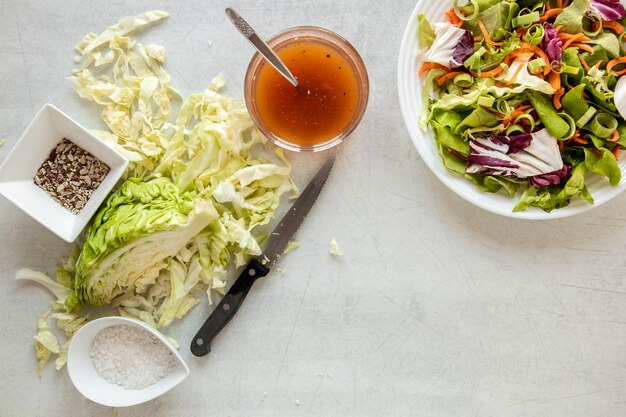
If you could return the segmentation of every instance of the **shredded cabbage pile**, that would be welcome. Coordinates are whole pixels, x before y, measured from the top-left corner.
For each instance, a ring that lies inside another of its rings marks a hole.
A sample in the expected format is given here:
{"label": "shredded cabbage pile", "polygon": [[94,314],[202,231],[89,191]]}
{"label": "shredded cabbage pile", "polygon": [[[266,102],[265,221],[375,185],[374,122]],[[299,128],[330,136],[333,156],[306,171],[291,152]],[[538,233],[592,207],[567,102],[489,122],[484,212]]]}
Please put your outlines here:
{"label": "shredded cabbage pile", "polygon": [[[57,271],[55,281],[41,272],[21,269],[16,278],[36,281],[51,290],[57,299],[52,303],[53,317],[69,339],[88,318],[80,308],[84,306],[112,305],[124,316],[134,317],[156,327],[165,326],[184,315],[200,301],[199,294],[204,293],[210,303],[212,290],[223,294],[231,258],[238,267],[252,256],[261,254],[258,237],[252,230],[270,221],[284,193],[298,194],[290,176],[291,168],[280,151],[275,151],[281,164],[272,163],[254,156],[251,148],[266,141],[253,126],[244,104],[219,93],[225,80],[221,75],[212,80],[205,92],[192,94],[185,99],[170,85],[170,77],[163,67],[166,57],[165,48],[155,45],[142,46],[127,35],[163,19],[169,15],[161,11],[152,11],[122,20],[99,35],[89,33],[75,48],[82,56],[82,61],[69,80],[79,95],[102,106],[102,118],[109,130],[93,132],[105,142],[119,151],[130,161],[126,182],[105,201],[90,223],[82,248],[76,247]],[[65,363],[68,342],[61,344],[47,326],[48,312],[40,317],[35,339],[39,373],[52,354],[57,354],[56,366],[59,370]]]}

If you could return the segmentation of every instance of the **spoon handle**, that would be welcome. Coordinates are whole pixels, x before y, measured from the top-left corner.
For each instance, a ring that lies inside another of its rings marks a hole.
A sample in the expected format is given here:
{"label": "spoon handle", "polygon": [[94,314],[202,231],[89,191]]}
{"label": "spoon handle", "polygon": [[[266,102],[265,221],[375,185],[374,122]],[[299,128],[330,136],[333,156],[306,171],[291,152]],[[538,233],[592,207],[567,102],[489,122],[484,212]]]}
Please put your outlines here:
{"label": "spoon handle", "polygon": [[233,24],[249,41],[264,58],[296,88],[298,85],[298,81],[282,61],[269,46],[263,41],[249,24],[232,8],[226,8],[225,11],[226,14]]}

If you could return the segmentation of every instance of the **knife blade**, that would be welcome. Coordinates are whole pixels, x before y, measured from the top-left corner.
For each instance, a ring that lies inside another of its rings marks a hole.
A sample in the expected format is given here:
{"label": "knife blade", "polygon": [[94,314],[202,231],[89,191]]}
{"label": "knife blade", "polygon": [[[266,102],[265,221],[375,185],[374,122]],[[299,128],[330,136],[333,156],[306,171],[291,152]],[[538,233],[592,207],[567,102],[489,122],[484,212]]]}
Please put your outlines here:
{"label": "knife blade", "polygon": [[333,155],[318,171],[304,190],[280,221],[273,231],[268,239],[262,254],[252,259],[198,331],[192,340],[190,348],[192,353],[196,356],[204,356],[210,352],[210,343],[235,315],[256,280],[267,275],[278,260],[286,247],[290,239],[297,230],[314,204],[322,189],[331,171],[334,161]]}

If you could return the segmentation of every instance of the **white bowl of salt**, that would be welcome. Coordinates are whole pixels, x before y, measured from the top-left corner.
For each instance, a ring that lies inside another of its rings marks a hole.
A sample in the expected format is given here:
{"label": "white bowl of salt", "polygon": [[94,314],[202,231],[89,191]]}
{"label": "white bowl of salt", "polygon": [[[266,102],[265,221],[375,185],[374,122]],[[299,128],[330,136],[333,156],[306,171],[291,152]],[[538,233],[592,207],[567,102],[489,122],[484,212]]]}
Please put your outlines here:
{"label": "white bowl of salt", "polygon": [[189,369],[171,342],[158,331],[142,322],[133,319],[113,316],[97,319],[86,324],[74,335],[69,346],[67,366],[70,378],[79,392],[89,399],[100,404],[113,407],[122,407],[136,405],[153,399],[165,393],[183,381],[189,375]]}

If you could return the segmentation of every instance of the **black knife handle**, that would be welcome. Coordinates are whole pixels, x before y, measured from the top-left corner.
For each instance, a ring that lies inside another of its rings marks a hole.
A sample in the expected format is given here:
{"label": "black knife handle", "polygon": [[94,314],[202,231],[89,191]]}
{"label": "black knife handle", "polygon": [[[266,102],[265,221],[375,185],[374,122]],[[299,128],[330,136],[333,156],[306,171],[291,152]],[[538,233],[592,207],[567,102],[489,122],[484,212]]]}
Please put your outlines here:
{"label": "black knife handle", "polygon": [[204,356],[210,352],[210,344],[217,335],[227,324],[233,317],[241,305],[252,286],[257,279],[266,276],[269,272],[269,268],[265,266],[254,257],[246,267],[204,323],[192,340],[190,348],[192,353],[196,356]]}

